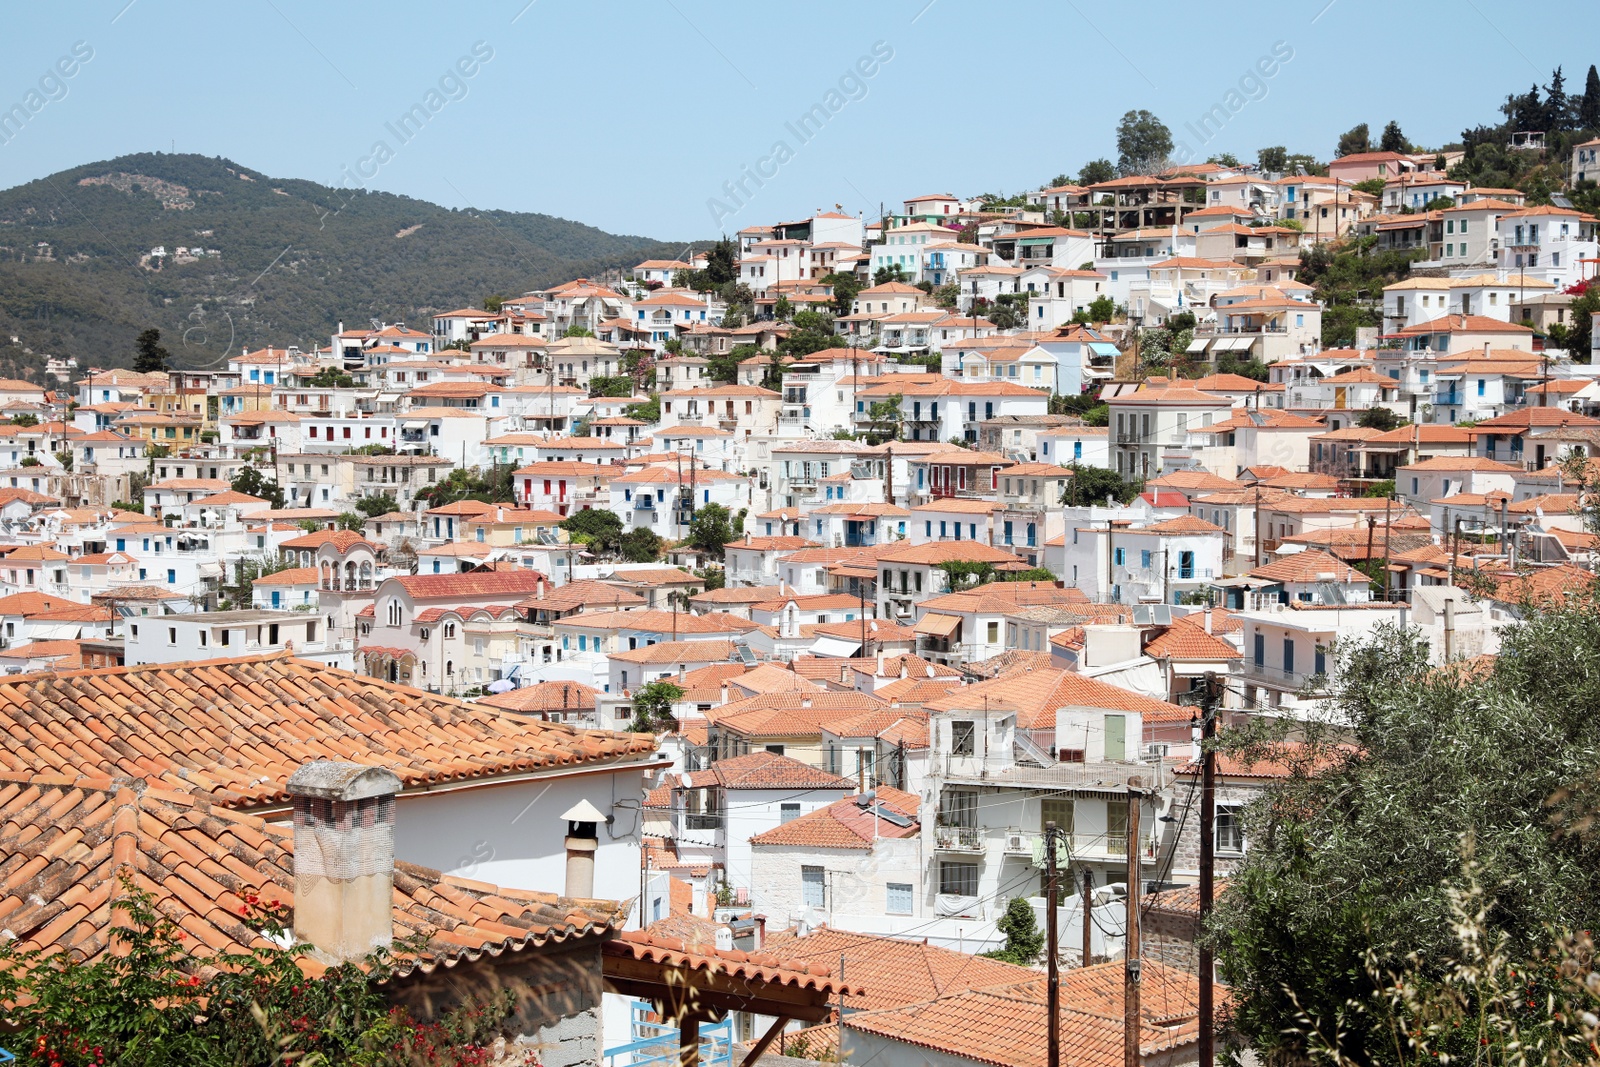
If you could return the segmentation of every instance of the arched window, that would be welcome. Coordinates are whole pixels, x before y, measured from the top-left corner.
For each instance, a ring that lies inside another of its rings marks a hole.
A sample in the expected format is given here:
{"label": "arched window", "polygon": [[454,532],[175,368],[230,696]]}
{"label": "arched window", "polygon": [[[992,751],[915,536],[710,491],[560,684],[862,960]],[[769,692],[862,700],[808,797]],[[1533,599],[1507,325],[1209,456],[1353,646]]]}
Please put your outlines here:
{"label": "arched window", "polygon": [[445,667],[445,672],[446,676],[453,676],[453,661],[447,659]]}
{"label": "arched window", "polygon": [[443,636],[447,639],[453,639],[456,635],[456,624],[448,622],[444,624],[444,631]]}
{"label": "arched window", "polygon": [[399,599],[393,599],[389,602],[388,611],[388,623],[392,626],[397,626],[401,625],[402,613],[401,605]]}

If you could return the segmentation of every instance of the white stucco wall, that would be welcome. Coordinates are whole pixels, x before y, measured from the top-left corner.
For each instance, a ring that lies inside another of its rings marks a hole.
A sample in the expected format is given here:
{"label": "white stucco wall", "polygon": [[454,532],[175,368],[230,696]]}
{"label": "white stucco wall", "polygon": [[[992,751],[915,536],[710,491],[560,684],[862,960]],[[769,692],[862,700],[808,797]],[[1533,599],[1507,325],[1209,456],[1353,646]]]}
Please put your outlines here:
{"label": "white stucco wall", "polygon": [[596,853],[594,897],[627,901],[641,895],[640,834],[644,771],[638,764],[624,769],[533,779],[502,785],[488,785],[400,797],[396,829],[396,855],[400,859],[436,868],[446,873],[505,886],[560,894],[565,889],[565,823],[559,816],[584,799],[616,820],[599,828],[599,847]]}

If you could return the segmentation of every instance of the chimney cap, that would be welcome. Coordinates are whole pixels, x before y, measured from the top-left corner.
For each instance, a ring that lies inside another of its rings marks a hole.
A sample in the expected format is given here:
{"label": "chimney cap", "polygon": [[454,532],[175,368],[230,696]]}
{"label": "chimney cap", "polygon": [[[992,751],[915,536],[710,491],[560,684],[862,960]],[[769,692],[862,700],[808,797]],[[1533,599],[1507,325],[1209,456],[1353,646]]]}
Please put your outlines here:
{"label": "chimney cap", "polygon": [[571,822],[601,823],[607,821],[606,816],[586,799],[581,801],[562,815],[561,819]]}
{"label": "chimney cap", "polygon": [[291,795],[312,797],[338,801],[351,801],[398,793],[402,786],[400,779],[391,771],[385,768],[330,760],[317,760],[301,765],[288,780],[287,790]]}

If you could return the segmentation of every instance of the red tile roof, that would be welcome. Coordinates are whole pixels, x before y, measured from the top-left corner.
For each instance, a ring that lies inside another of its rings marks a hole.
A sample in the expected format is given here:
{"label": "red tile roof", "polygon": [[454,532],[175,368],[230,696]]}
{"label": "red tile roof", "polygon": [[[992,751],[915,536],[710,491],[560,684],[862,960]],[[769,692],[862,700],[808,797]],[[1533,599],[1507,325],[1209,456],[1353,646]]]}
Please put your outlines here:
{"label": "red tile roof", "polygon": [[[127,896],[126,881],[155,897],[155,908],[181,928],[197,957],[267,948],[268,942],[242,915],[248,895],[293,906],[293,834],[290,826],[211,806],[204,796],[161,790],[138,779],[0,776],[0,909],[7,931],[22,947],[67,954],[76,961],[96,961],[113,948],[114,931],[127,923],[118,903]],[[396,940],[418,934],[428,939],[418,957],[397,951],[400,974],[576,937],[607,934],[626,917],[613,902],[568,899],[445,876],[436,870],[396,861],[393,898]],[[323,968],[308,956],[300,965],[314,974]]]}
{"label": "red tile roof", "polygon": [[[921,831],[916,820],[920,802],[917,797],[887,786],[879,786],[874,790],[875,798],[870,804],[857,803],[863,798],[847,797],[751,838],[751,846],[797,846],[801,847],[870,850],[875,840],[914,837]],[[909,819],[911,824],[903,826],[881,817],[877,810],[881,807]]]}
{"label": "red tile roof", "polygon": [[697,781],[709,774],[721,787],[731,789],[777,789],[802,790],[855,789],[855,783],[792,758],[760,749],[743,756],[717,760],[708,771],[695,776]]}
{"label": "red tile roof", "polygon": [[413,598],[422,599],[521,596],[536,592],[541,581],[548,582],[544,575],[536,571],[526,570],[508,571],[481,571],[463,574],[411,575],[393,579]]}
{"label": "red tile roof", "polygon": [[648,758],[655,750],[654,738],[547,723],[284,656],[12,675],[0,680],[0,720],[9,738],[0,753],[0,772],[120,774],[210,793],[218,803],[243,808],[287,803],[286,779],[299,765],[312,759],[358,760],[392,770],[409,787]]}

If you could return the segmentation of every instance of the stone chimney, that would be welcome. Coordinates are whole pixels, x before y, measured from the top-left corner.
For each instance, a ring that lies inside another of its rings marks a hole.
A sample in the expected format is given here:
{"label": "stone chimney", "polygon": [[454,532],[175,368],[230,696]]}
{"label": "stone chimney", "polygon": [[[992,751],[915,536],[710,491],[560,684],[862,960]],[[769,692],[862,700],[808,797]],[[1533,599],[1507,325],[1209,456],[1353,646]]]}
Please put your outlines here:
{"label": "stone chimney", "polygon": [[598,846],[598,825],[606,820],[604,815],[587,800],[583,800],[561,816],[568,824],[568,833],[565,840],[566,862],[564,897],[591,899],[594,893],[594,878],[595,856]]}
{"label": "stone chimney", "polygon": [[331,965],[359,960],[392,943],[395,799],[402,782],[388,769],[319,759],[303,765],[291,776],[287,788],[293,800],[294,879],[294,934],[298,940],[311,944],[314,956]]}

